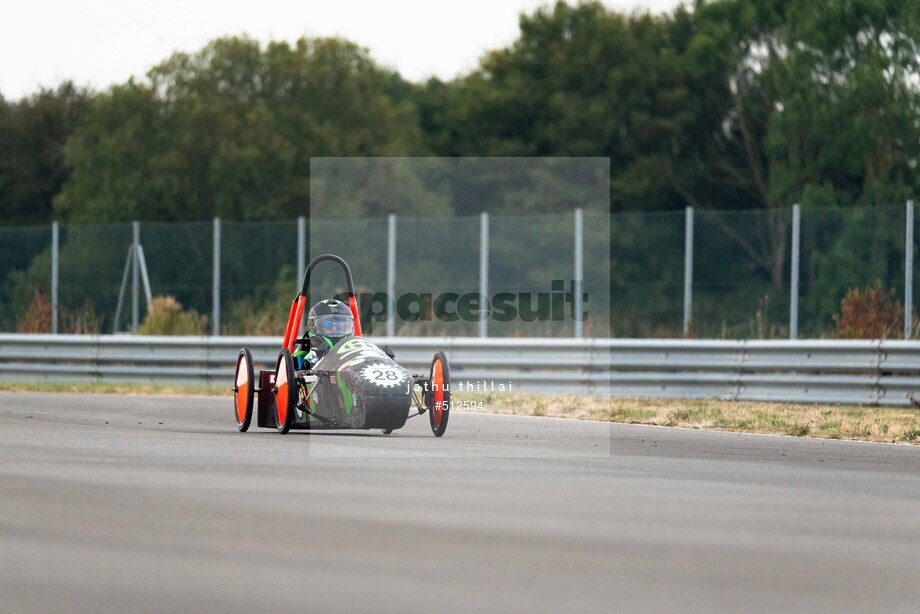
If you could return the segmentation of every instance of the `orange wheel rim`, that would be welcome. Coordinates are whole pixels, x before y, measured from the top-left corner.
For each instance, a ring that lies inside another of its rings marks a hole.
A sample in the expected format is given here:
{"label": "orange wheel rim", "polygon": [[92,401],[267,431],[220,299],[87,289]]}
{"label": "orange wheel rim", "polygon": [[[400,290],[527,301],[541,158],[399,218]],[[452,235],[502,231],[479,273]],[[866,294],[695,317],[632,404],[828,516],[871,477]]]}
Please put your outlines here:
{"label": "orange wheel rim", "polygon": [[248,380],[248,361],[244,355],[240,360],[237,373],[236,386],[237,390],[235,394],[235,401],[237,412],[238,421],[241,425],[245,419],[248,407],[248,395],[250,383]]}
{"label": "orange wheel rim", "polygon": [[289,383],[287,380],[287,372],[284,363],[280,361],[276,385],[276,398],[277,416],[279,425],[285,424],[288,410],[288,389]]}
{"label": "orange wheel rim", "polygon": [[287,413],[287,396],[288,386],[286,383],[278,386],[278,395],[276,401],[278,412],[278,416],[279,424],[285,424]]}
{"label": "orange wheel rim", "polygon": [[244,421],[246,416],[247,410],[248,389],[249,387],[248,383],[243,383],[245,384],[238,385],[238,389],[236,399],[236,404],[238,421],[241,425]]}
{"label": "orange wheel rim", "polygon": [[439,428],[443,416],[444,402],[443,400],[444,396],[443,375],[440,360],[436,360],[433,367],[432,381],[434,405],[432,412],[435,429]]}

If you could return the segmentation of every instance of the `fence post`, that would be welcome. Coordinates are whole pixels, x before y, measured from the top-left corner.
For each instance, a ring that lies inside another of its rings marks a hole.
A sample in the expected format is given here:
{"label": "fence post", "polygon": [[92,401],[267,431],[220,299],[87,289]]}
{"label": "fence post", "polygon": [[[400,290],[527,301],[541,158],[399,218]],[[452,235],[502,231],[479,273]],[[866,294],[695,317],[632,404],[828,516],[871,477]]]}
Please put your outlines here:
{"label": "fence post", "polygon": [[913,275],[914,231],[914,201],[909,199],[906,203],[905,256],[905,290],[904,313],[904,339],[909,340],[912,335],[912,307]]}
{"label": "fence post", "polygon": [[688,337],[691,327],[692,305],[693,261],[694,227],[694,208],[688,206],[685,210],[685,259],[684,282],[683,328],[683,336]]}
{"label": "fence post", "polygon": [[[479,293],[482,298],[488,297],[489,250],[489,214],[483,211],[480,218],[480,284]],[[483,338],[488,336],[488,320],[481,310],[479,325],[479,336]]]}
{"label": "fence post", "polygon": [[395,336],[395,309],[396,299],[395,295],[396,273],[397,225],[397,219],[395,214],[388,214],[387,265],[387,315],[386,334],[389,338]]}
{"label": "fence post", "polygon": [[52,224],[51,268],[51,304],[52,308],[51,321],[51,330],[52,334],[58,334],[59,312],[59,303],[58,299],[59,285],[59,223],[55,220]]}
{"label": "fence post", "polygon": [[574,298],[575,322],[575,337],[580,338],[584,337],[583,322],[583,282],[584,278],[583,263],[584,248],[583,241],[583,210],[576,207],[574,219],[575,223],[574,234],[574,268],[575,294]]}
{"label": "fence post", "polygon": [[135,220],[132,224],[132,234],[133,234],[132,247],[132,329],[133,334],[138,334],[139,326],[139,292],[140,288],[139,265],[138,255],[140,243],[140,222]]}
{"label": "fence post", "polygon": [[791,257],[790,270],[790,300],[789,333],[790,339],[794,340],[798,338],[798,318],[799,296],[800,250],[800,240],[801,210],[800,205],[796,203],[793,206]]}
{"label": "fence post", "polygon": [[304,216],[298,216],[297,221],[297,263],[298,269],[295,275],[297,284],[297,293],[301,288],[301,277],[305,274],[306,264],[306,221]]}
{"label": "fence post", "polygon": [[212,336],[219,336],[220,332],[220,280],[221,258],[221,221],[219,217],[214,217],[213,222],[212,289]]}

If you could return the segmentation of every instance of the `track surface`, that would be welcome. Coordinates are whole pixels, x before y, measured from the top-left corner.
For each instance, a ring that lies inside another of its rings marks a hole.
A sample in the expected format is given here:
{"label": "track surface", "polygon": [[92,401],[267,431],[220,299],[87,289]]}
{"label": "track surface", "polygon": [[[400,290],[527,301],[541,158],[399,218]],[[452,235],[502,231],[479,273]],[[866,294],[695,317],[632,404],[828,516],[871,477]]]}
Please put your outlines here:
{"label": "track surface", "polygon": [[436,441],[421,417],[390,438],[378,433],[235,432],[229,399],[0,393],[0,611],[458,611],[799,610],[914,611],[920,598],[920,448],[459,413],[453,416],[446,437]]}

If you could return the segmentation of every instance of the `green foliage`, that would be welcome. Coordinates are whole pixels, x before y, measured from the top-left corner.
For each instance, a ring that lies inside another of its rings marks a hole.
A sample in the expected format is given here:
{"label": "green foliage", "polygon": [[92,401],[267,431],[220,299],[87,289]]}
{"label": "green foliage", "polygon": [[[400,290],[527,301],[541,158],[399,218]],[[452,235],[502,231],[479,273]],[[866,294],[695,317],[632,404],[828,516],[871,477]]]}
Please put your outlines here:
{"label": "green foliage", "polygon": [[295,294],[293,281],[297,278],[293,268],[289,263],[279,269],[274,279],[269,278],[268,283],[264,283],[251,295],[243,296],[229,303],[223,318],[222,334],[246,335],[283,336],[292,300]]}
{"label": "green foliage", "polygon": [[678,198],[669,187],[659,156],[680,123],[676,118],[684,113],[680,94],[685,86],[670,43],[671,18],[645,15],[625,16],[607,9],[597,2],[584,2],[573,7],[561,2],[520,18],[521,37],[509,48],[493,51],[483,59],[481,69],[449,85],[433,80],[422,86],[421,116],[429,147],[443,155],[542,156],[610,156],[612,209],[666,209],[681,206]]}
{"label": "green foliage", "polygon": [[[704,209],[774,209],[800,202],[805,206],[844,205],[878,205],[900,203],[920,190],[920,137],[918,76],[920,72],[920,2],[898,0],[842,2],[723,0],[696,3],[692,11],[680,6],[671,15],[619,14],[594,1],[571,5],[562,2],[521,17],[521,36],[509,47],[488,54],[477,71],[453,82],[430,81],[418,87],[420,117],[429,147],[443,155],[601,155],[611,157],[611,210],[675,209],[689,204]],[[745,239],[721,225],[762,273],[774,294],[782,291],[789,231],[789,216],[770,216]]]}
{"label": "green foliage", "polygon": [[[17,102],[9,103],[0,98],[0,222],[14,224],[29,224],[48,221],[52,214],[52,198],[59,192],[66,177],[64,168],[62,147],[87,112],[89,93],[67,80],[53,90],[43,89],[36,94]],[[0,257],[4,247],[0,244]]]}
{"label": "green foliage", "polygon": [[281,309],[273,309],[264,307],[253,297],[245,297],[232,303],[227,310],[225,318],[228,324],[222,325],[222,333],[238,335],[283,336],[286,321]]}
{"label": "green foliage", "polygon": [[840,302],[852,287],[869,287],[879,279],[884,287],[903,286],[904,207],[803,209],[802,218],[802,272],[803,294],[801,303],[804,322],[814,322],[815,328],[802,330],[807,335],[818,335],[825,329],[834,327],[833,317],[840,307]]}
{"label": "green foliage", "polygon": [[[60,190],[66,178],[62,147],[86,112],[89,94],[68,81],[53,90],[43,89],[36,94],[16,102],[6,102],[0,95],[0,226],[45,223],[52,218],[52,199]],[[47,248],[50,241],[50,227],[26,226],[15,228],[0,228],[0,326],[5,330],[15,329],[17,320],[25,313],[41,280],[37,279],[22,284],[22,275],[34,258]],[[46,283],[41,286],[47,295],[51,287]]]}
{"label": "green foliage", "polygon": [[[111,332],[125,258],[131,235],[130,225],[76,225],[66,226],[62,229],[59,270],[60,280],[59,297],[61,312],[62,332],[86,332],[97,330]],[[46,242],[44,249],[36,254],[26,267],[9,273],[3,288],[5,299],[0,305],[5,305],[15,314],[21,314],[27,307],[36,288],[50,295],[51,253],[50,246]]]}
{"label": "green foliage", "polygon": [[140,326],[138,332],[143,335],[203,335],[207,324],[207,317],[199,314],[194,310],[183,310],[182,305],[172,296],[158,296],[153,299],[152,304],[143,322]]}
{"label": "green foliage", "polygon": [[[881,279],[889,287],[901,275],[896,236],[903,225],[885,209],[920,193],[920,0],[700,0],[666,14],[624,13],[590,0],[550,5],[521,16],[518,39],[483,56],[478,68],[453,80],[407,83],[399,74],[375,63],[366,50],[342,39],[326,38],[262,44],[244,37],[220,38],[195,53],[176,53],[142,77],[93,95],[66,83],[17,102],[0,101],[0,222],[7,223],[158,221],[291,219],[309,211],[311,186],[337,217],[369,219],[393,212],[406,216],[560,213],[605,202],[590,186],[608,182],[612,212],[673,211],[691,205],[710,212],[697,218],[716,232],[706,243],[727,256],[711,262],[698,277],[697,312],[722,324],[723,334],[743,334],[738,327],[772,331],[784,317],[790,216],[779,210],[797,202],[803,205],[803,320],[820,323],[806,335],[826,331],[847,287]],[[612,232],[612,283],[617,334],[674,334],[667,323],[679,321],[680,225],[663,214],[660,225],[627,218]],[[61,304],[75,314],[86,297],[104,314],[113,313],[119,279],[101,278],[98,271],[120,272],[127,240],[88,230],[84,239],[63,238]],[[27,309],[36,288],[48,289],[47,238],[26,246],[0,237],[0,324],[9,327]],[[203,284],[192,271],[204,271],[210,256],[200,230],[188,229],[149,257],[152,282],[201,312],[208,308],[208,297],[183,290]],[[245,272],[243,264],[259,260],[250,237],[240,236],[224,254],[227,301],[248,331],[274,328],[261,314],[271,300],[244,303],[252,288],[273,285]],[[504,163],[483,164],[475,156],[609,157],[609,169],[588,178],[561,166],[549,172],[535,165],[510,174]],[[808,226],[809,211],[850,210],[865,209],[816,226]],[[349,157],[353,172],[324,175],[322,157]],[[398,158],[368,169],[369,157],[445,156],[409,166]],[[502,262],[512,262],[527,250],[510,242],[496,247]],[[758,210],[757,223],[746,225],[725,210]],[[522,275],[543,275],[540,265],[525,260]],[[100,242],[114,247],[103,257],[91,253]],[[449,171],[461,179],[449,184],[441,179]],[[664,271],[657,280],[647,279],[648,270]]]}
{"label": "green foliage", "polygon": [[[366,50],[342,39],[324,38],[262,44],[242,36],[217,39],[196,53],[176,53],[138,81],[132,80],[91,97],[69,84],[15,103],[0,102],[0,219],[17,223],[48,220],[52,212],[69,221],[200,220],[216,216],[237,220],[290,218],[305,211],[310,197],[310,159],[327,156],[601,156],[610,158],[610,201],[614,211],[679,209],[688,204],[711,209],[770,209],[800,202],[805,206],[891,204],[916,194],[920,184],[920,87],[920,0],[782,0],[701,0],[667,14],[622,13],[593,0],[570,4],[560,1],[520,17],[520,34],[512,44],[485,54],[478,69],[453,80],[412,84],[372,60]],[[448,202],[456,215],[472,214],[501,181],[496,173],[485,172],[449,194],[420,190],[401,213],[440,214]],[[563,212],[592,200],[571,182],[554,183],[535,177],[538,187],[569,195],[539,199],[511,197],[497,208],[506,213]],[[777,288],[781,284],[786,224],[761,228],[754,259]],[[381,202],[350,201],[343,214],[355,217],[389,212],[385,193]],[[423,180],[408,176],[405,185],[427,188]]]}
{"label": "green foliage", "polygon": [[197,220],[218,216],[236,220],[289,218],[307,211],[310,157],[411,155],[419,152],[421,139],[413,105],[390,94],[398,77],[376,65],[362,48],[338,39],[300,39],[293,47],[283,42],[271,43],[264,50],[257,42],[244,38],[217,39],[197,54],[178,53],[149,72],[147,82],[131,81],[97,97],[85,120],[65,149],[70,178],[55,203],[58,211],[72,221],[117,221],[134,219]]}

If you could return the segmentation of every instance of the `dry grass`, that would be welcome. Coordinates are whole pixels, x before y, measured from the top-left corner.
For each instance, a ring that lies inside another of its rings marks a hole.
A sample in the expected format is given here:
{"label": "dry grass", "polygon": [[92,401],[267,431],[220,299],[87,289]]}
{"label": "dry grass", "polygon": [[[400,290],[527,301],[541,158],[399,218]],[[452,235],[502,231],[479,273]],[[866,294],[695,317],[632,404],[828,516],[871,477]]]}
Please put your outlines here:
{"label": "dry grass", "polygon": [[[786,404],[711,400],[618,398],[541,395],[524,393],[466,393],[454,392],[453,399],[455,411],[540,416],[719,430],[843,439],[920,444],[920,410],[909,408]],[[134,395],[165,395],[230,396],[230,386],[176,385],[147,385],[100,383],[16,383],[0,382],[0,391],[22,392],[27,391],[62,393],[92,393]]]}
{"label": "dry grass", "polygon": [[103,383],[76,383],[32,382],[26,383],[0,382],[0,392],[39,392],[62,393],[86,393],[136,395],[226,396],[231,396],[231,386],[185,385],[137,384]]}
{"label": "dry grass", "polygon": [[[909,408],[821,405],[803,405],[780,403],[740,402],[715,400],[616,398],[538,395],[521,393],[457,393],[453,397],[456,408],[473,411],[594,420],[679,427],[840,439],[920,444],[920,410]],[[457,401],[474,403],[476,407],[468,410]]]}

